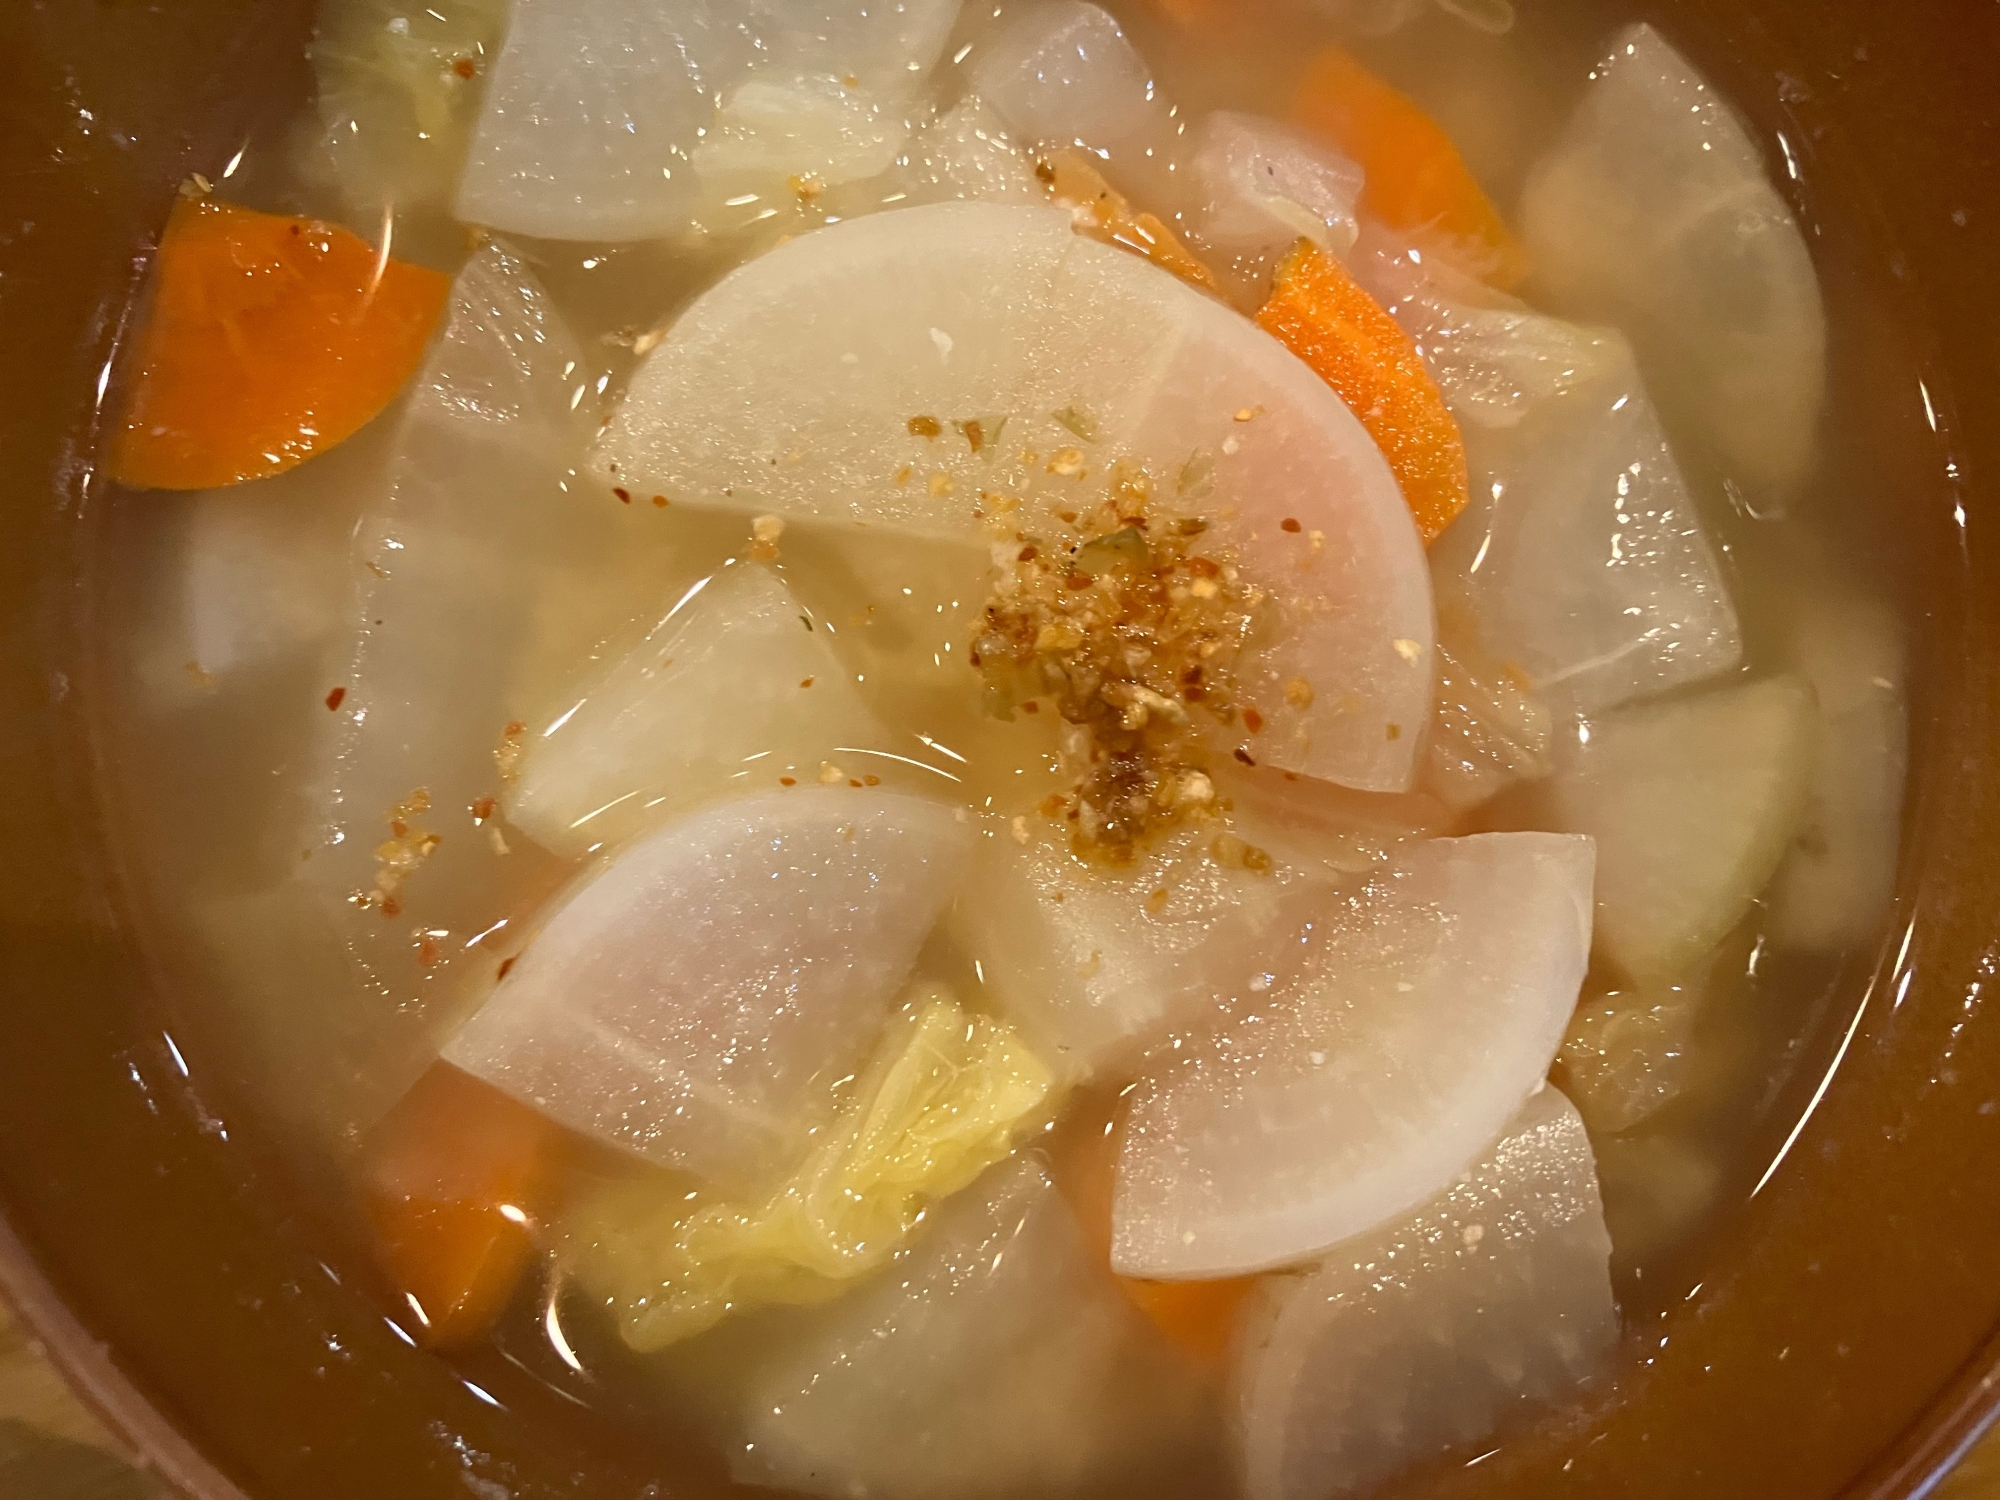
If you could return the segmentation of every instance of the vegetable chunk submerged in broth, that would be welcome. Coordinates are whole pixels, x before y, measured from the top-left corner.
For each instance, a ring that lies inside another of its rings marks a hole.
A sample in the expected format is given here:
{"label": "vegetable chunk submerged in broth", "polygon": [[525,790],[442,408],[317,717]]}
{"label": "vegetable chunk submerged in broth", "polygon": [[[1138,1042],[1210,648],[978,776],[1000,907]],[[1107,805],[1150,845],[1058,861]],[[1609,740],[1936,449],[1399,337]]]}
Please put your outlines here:
{"label": "vegetable chunk submerged in broth", "polygon": [[[310,1182],[343,1186],[399,1331],[522,1414],[567,1396],[583,1429],[651,1456],[665,1491],[694,1460],[746,1487],[832,1497],[1370,1496],[1435,1462],[1459,1464],[1600,1385],[1721,1195],[1830,975],[1873,940],[1889,900],[1907,745],[1902,628],[1819,514],[1827,317],[1799,221],[1745,121],[1651,28],[1558,40],[1502,7],[674,0],[455,0],[415,17],[377,0],[323,0],[313,108],[271,156],[190,182],[175,222],[229,224],[285,253],[225,266],[163,252],[145,395],[126,414],[127,464],[98,567],[121,835],[189,1005],[188,1044],[227,1058]],[[393,339],[306,315],[374,287]],[[1562,75],[1573,111],[1510,116],[1529,80]],[[303,327],[314,355],[293,389],[268,380]],[[259,395],[243,423],[200,384]]]}

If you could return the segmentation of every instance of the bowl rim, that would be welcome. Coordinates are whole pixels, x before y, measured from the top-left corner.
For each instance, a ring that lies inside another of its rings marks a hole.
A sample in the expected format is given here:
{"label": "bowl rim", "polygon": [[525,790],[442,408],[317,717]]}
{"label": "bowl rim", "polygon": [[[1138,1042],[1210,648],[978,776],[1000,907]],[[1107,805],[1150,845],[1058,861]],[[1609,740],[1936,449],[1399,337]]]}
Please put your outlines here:
{"label": "bowl rim", "polygon": [[113,1440],[120,1456],[139,1470],[153,1474],[189,1500],[251,1500],[223,1474],[116,1362],[109,1344],[93,1336],[59,1294],[9,1220],[0,1215],[0,1297],[31,1336],[31,1352],[47,1361],[88,1413],[96,1418]]}

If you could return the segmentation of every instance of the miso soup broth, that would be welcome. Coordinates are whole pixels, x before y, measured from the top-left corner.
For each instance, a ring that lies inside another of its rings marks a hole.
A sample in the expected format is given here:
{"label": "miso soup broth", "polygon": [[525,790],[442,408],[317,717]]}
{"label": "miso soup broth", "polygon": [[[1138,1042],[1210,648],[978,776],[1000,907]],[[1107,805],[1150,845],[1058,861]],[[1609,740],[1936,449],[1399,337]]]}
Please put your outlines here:
{"label": "miso soup broth", "polygon": [[92,577],[101,663],[95,709],[130,881],[180,1008],[175,1029],[282,1151],[285,1186],[327,1217],[327,1246],[406,1335],[533,1420],[551,1391],[604,1441],[654,1452],[660,1471],[818,1496],[1364,1495],[1605,1387],[1685,1263],[1767,1164],[1754,1153],[1834,984],[1879,944],[1894,881],[1906,753],[1904,618],[1856,524],[1821,284],[1795,202],[1799,176],[1665,35],[1609,6],[1430,0],[821,3],[323,0],[311,57],[318,97],[181,192],[135,322]]}

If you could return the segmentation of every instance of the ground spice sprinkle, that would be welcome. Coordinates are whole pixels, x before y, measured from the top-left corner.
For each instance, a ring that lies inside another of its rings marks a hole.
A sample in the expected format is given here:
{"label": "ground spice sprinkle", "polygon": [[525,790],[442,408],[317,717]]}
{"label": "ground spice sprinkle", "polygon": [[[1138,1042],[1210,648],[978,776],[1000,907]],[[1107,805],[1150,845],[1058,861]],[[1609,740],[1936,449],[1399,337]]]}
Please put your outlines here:
{"label": "ground spice sprinkle", "polygon": [[1242,580],[1227,550],[1201,547],[1211,523],[1199,515],[1167,514],[1155,502],[1153,481],[1139,466],[1120,460],[1106,474],[1108,497],[1090,509],[1058,511],[1052,536],[1004,529],[993,546],[994,582],[969,657],[985,678],[986,711],[1007,720],[1049,698],[1060,716],[1059,749],[1074,791],[1044,812],[1070,822],[1078,854],[1122,864],[1148,835],[1188,820],[1220,816],[1201,729],[1234,724],[1240,711],[1232,671],[1264,596]]}

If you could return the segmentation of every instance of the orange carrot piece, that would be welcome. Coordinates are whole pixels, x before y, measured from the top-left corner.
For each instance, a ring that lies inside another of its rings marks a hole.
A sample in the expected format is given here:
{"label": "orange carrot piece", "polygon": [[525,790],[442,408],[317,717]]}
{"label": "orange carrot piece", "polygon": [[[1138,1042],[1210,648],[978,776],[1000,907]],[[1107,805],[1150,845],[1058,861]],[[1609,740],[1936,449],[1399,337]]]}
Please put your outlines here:
{"label": "orange carrot piece", "polygon": [[563,1150],[564,1132],[540,1113],[442,1061],[429,1070],[378,1126],[370,1142],[364,1194],[385,1267],[421,1315],[420,1341],[434,1348],[461,1344],[486,1331],[511,1300],[535,1250],[530,1227],[546,1206]]}
{"label": "orange carrot piece", "polygon": [[266,214],[204,197],[178,199],[160,243],[151,311],[138,339],[136,372],[124,421],[112,444],[111,472],[119,482],[136,487],[184,490],[223,486],[279,473],[346,439],[382,410],[415,370],[445,302],[450,279],[435,271],[379,255],[358,236],[320,221]]}
{"label": "orange carrot piece", "polygon": [[[1113,1276],[1124,1295],[1197,1365],[1219,1376],[1230,1352],[1239,1308],[1255,1286],[1256,1277],[1196,1282],[1163,1282]],[[1112,1230],[1112,1205],[1117,1149],[1116,1132],[1104,1129],[1116,1104],[1114,1100],[1082,1101],[1077,1108],[1079,1119],[1056,1156],[1054,1171],[1057,1184],[1075,1214],[1091,1255],[1108,1267]]]}
{"label": "orange carrot piece", "polygon": [[1436,538],[1468,504],[1469,482],[1462,435],[1410,337],[1381,306],[1366,294],[1338,259],[1303,240],[1279,266],[1271,297],[1257,321],[1319,374],[1354,411],[1387,458],[1427,544]]}
{"label": "orange carrot piece", "polygon": [[1127,199],[1112,189],[1101,173],[1082,152],[1072,148],[1054,154],[1037,162],[1037,175],[1054,197],[1079,211],[1079,226],[1093,237],[1137,254],[1203,290],[1220,295],[1220,283],[1211,268],[1192,253],[1164,222],[1149,212],[1135,213]]}
{"label": "orange carrot piece", "polygon": [[1393,229],[1426,241],[1430,247],[1496,287],[1509,288],[1519,283],[1529,271],[1529,258],[1445,131],[1410,99],[1361,65],[1336,45],[1319,53],[1299,89],[1293,111],[1295,121],[1320,135],[1364,169],[1366,179],[1359,205],[1364,213]]}

